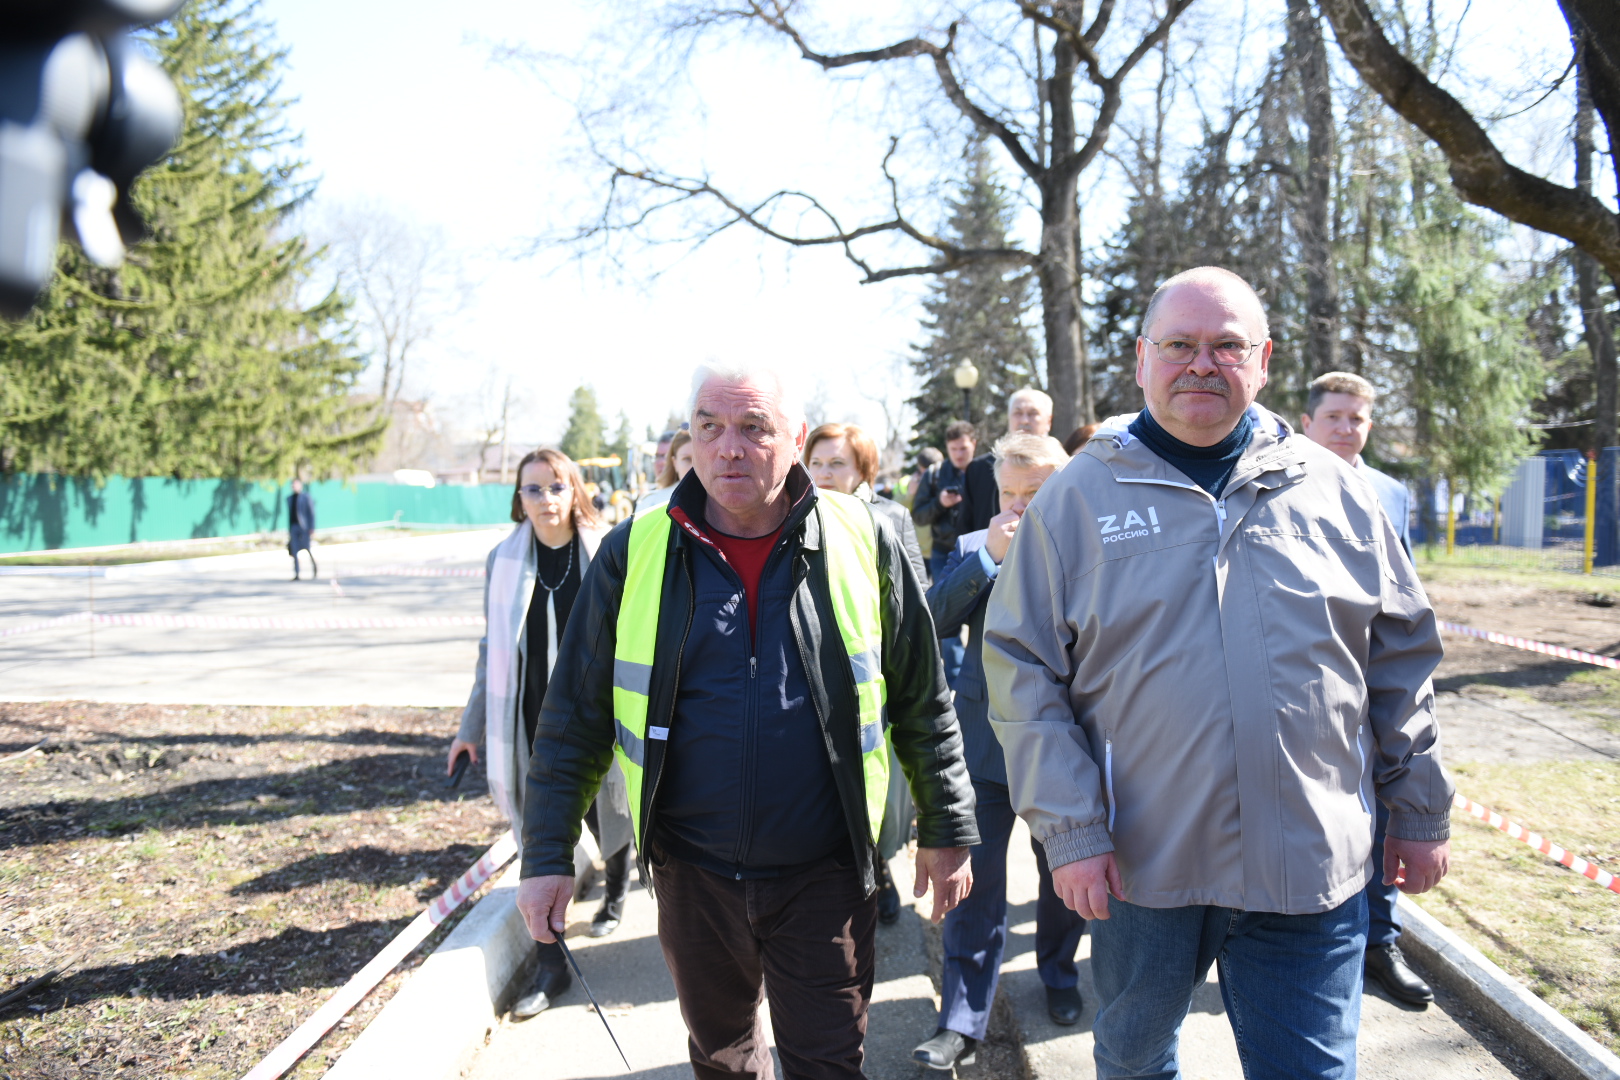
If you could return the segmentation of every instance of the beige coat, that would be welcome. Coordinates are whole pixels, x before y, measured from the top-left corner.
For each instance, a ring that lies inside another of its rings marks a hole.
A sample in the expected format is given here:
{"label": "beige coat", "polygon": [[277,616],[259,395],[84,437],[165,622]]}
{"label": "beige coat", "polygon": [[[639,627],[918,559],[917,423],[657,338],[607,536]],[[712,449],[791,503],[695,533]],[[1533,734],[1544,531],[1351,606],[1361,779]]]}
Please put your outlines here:
{"label": "beige coat", "polygon": [[1131,416],[1109,419],[1081,454],[1043,486],[1019,527],[987,609],[984,654],[992,723],[1005,751],[1012,800],[1055,866],[1113,850],[1130,903],[1157,908],[1204,904],[1296,914],[1328,910],[1360,890],[1369,879],[1374,796],[1391,808],[1390,836],[1421,840],[1447,838],[1452,785],[1442,770],[1430,677],[1443,654],[1433,611],[1370,485],[1336,457],[1255,407],[1256,433],[1218,502],[1125,431]]}

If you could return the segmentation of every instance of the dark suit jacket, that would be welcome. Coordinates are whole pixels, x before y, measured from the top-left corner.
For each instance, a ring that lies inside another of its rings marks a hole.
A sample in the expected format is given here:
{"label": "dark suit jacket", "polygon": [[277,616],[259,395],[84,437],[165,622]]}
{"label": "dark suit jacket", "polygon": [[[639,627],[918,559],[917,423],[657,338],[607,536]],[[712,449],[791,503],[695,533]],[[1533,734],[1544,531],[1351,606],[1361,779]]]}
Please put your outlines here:
{"label": "dark suit jacket", "polygon": [[956,683],[956,710],[963,737],[964,753],[971,778],[1006,785],[1008,783],[1003,751],[989,723],[987,694],[982,659],[983,631],[988,599],[995,582],[985,573],[979,553],[987,540],[987,530],[980,530],[960,537],[940,574],[926,594],[937,632],[941,637],[957,635],[965,622],[969,627],[969,641]]}
{"label": "dark suit jacket", "polygon": [[972,460],[965,471],[966,477],[963,503],[959,505],[961,536],[974,532],[987,529],[990,520],[999,513],[999,487],[995,478],[993,454],[987,453]]}

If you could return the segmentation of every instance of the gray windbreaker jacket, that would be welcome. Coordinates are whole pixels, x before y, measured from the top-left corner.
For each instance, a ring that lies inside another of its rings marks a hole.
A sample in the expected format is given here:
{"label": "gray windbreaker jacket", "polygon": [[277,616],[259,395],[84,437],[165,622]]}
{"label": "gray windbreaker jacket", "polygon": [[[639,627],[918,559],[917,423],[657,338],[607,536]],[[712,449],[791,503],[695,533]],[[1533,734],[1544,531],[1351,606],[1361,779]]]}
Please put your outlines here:
{"label": "gray windbreaker jacket", "polygon": [[987,609],[983,654],[993,727],[1005,750],[1012,802],[1056,866],[1114,850],[1129,903],[1157,908],[1205,904],[1293,914],[1327,911],[1362,889],[1369,878],[1374,796],[1391,808],[1389,836],[1420,840],[1446,839],[1453,786],[1442,769],[1430,678],[1443,653],[1432,608],[1371,486],[1333,454],[1295,433],[1280,417],[1254,406],[1255,436],[1218,501],[1126,432],[1132,416],[1110,418],[1081,454],[1043,485],[1020,525]]}

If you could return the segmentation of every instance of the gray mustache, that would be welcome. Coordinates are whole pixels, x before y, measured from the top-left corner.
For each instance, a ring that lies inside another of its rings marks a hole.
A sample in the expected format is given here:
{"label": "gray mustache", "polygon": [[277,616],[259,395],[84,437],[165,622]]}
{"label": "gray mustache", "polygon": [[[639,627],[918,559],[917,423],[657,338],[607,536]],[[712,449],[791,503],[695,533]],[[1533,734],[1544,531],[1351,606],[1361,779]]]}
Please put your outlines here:
{"label": "gray mustache", "polygon": [[1230,397],[1230,388],[1224,378],[1219,375],[1204,377],[1188,372],[1174,380],[1170,389],[1174,391],[1194,391],[1215,393],[1225,397]]}

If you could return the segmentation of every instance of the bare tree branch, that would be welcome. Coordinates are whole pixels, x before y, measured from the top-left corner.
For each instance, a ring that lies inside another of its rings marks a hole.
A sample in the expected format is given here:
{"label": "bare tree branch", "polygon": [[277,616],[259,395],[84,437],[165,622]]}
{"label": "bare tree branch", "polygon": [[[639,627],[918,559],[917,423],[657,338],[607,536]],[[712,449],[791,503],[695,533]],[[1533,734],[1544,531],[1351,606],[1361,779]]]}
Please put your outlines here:
{"label": "bare tree branch", "polygon": [[1620,219],[1596,196],[1556,184],[1510,164],[1470,112],[1392,45],[1363,0],[1320,0],[1321,9],[1332,25],[1341,50],[1362,77],[1397,112],[1436,143],[1448,159],[1453,184],[1464,199],[1527,226],[1563,237],[1593,256],[1615,278],[1620,281]]}

